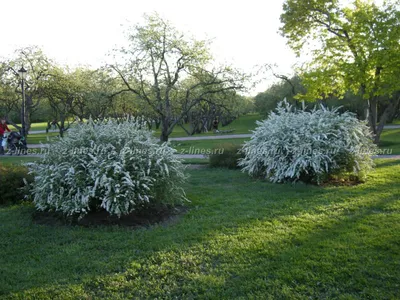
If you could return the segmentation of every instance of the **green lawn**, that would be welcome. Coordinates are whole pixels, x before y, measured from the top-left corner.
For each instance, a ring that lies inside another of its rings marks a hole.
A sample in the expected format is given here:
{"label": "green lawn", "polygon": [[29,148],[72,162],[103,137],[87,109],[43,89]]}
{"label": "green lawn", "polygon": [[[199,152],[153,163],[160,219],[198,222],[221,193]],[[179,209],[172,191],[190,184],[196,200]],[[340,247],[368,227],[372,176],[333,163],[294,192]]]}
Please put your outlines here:
{"label": "green lawn", "polygon": [[249,139],[241,138],[235,139],[225,139],[207,140],[203,140],[181,141],[172,141],[171,146],[178,150],[178,154],[202,154],[224,145],[225,144],[235,144],[240,145],[244,143],[244,141]]}
{"label": "green lawn", "polygon": [[[250,130],[254,130],[256,127],[256,121],[262,119],[262,116],[259,114],[250,114],[241,116],[225,127],[219,126],[219,130],[225,131],[229,130],[233,130],[235,131],[225,134],[247,134],[251,133]],[[175,126],[173,133],[169,137],[186,137],[187,135],[185,131],[179,126]],[[212,131],[205,133],[197,134],[194,136],[199,136],[222,135],[226,135],[222,133],[220,134],[216,134]],[[156,129],[155,136],[159,137],[161,132],[162,131]]]}
{"label": "green lawn", "polygon": [[47,134],[46,133],[38,134],[29,134],[27,138],[27,143],[30,144],[38,144],[42,143],[44,144],[48,143],[54,138],[58,136],[59,134],[55,132],[51,132]]}
{"label": "green lawn", "polygon": [[[47,122],[43,122],[39,123],[32,123],[31,126],[31,131],[38,130],[46,130],[47,126]],[[10,125],[10,129],[13,130],[17,131],[17,129],[12,125]],[[20,126],[21,126],[21,124],[17,124]]]}
{"label": "green lawn", "polygon": [[389,125],[400,125],[400,119],[396,119],[398,120],[394,120],[392,124]]}
{"label": "green lawn", "polygon": [[190,212],[171,222],[137,230],[117,227],[84,228],[80,227],[37,225],[31,219],[32,207],[26,205],[0,208],[0,298],[22,299],[266,299],[397,299],[399,294],[400,260],[400,196],[398,186],[400,179],[400,162],[380,160],[377,168],[366,184],[350,187],[321,187],[301,185],[272,184],[251,179],[239,171],[202,169],[189,171],[190,177],[186,187]]}
{"label": "green lawn", "polygon": [[33,157],[15,156],[0,156],[0,164],[6,165],[13,164],[20,164],[28,162],[31,162],[39,159],[40,158]]}
{"label": "green lawn", "polygon": [[388,129],[384,130],[381,136],[381,140],[379,145],[380,149],[384,150],[385,148],[385,152],[389,152],[389,154],[396,154],[400,155],[400,129]]}

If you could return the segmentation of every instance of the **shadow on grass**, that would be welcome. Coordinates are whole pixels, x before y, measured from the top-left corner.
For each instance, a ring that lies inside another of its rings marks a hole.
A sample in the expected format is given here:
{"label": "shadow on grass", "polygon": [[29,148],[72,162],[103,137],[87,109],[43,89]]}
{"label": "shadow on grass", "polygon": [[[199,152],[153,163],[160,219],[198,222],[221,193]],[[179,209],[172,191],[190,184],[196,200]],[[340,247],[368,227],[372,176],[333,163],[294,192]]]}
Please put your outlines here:
{"label": "shadow on grass", "polygon": [[[323,262],[334,256],[325,242],[339,240],[357,224],[361,224],[368,214],[381,206],[377,200],[380,196],[394,197],[393,183],[399,179],[389,177],[379,182],[379,174],[372,178],[373,182],[356,187],[326,188],[302,185],[276,185],[249,179],[246,175],[235,171],[205,169],[193,171],[187,189],[191,211],[178,222],[168,227],[156,225],[148,229],[130,230],[126,228],[112,227],[87,228],[42,226],[33,224],[30,218],[31,207],[0,208],[1,227],[0,232],[1,247],[0,272],[6,279],[0,283],[0,294],[38,297],[48,295],[52,298],[67,295],[86,297],[163,297],[166,290],[171,297],[221,296],[256,295],[265,291],[283,297],[294,289],[293,295],[325,295],[336,295],[339,290],[338,281],[346,286],[340,266],[336,268],[331,267],[336,261]],[[349,241],[343,240],[343,247],[350,246],[352,240],[360,244],[359,236],[353,236]],[[307,261],[314,253],[319,253],[318,258]],[[346,260],[346,255],[342,255],[338,261]],[[356,262],[353,269],[364,262]],[[318,273],[323,278],[318,281]],[[315,283],[317,288],[310,289]],[[307,263],[303,269],[303,260]]]}

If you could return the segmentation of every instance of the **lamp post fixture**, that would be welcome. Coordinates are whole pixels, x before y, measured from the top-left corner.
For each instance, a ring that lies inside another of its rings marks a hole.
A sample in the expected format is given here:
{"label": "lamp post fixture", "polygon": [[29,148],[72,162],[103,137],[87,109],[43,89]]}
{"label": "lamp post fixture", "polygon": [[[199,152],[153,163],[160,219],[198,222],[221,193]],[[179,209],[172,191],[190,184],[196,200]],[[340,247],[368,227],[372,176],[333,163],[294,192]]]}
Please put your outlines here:
{"label": "lamp post fixture", "polygon": [[21,122],[22,127],[21,134],[24,138],[26,138],[26,134],[25,111],[26,107],[25,106],[25,88],[24,83],[25,79],[25,75],[27,71],[28,70],[25,70],[23,66],[22,66],[20,70],[18,70],[18,72],[21,78],[22,95],[22,99]]}

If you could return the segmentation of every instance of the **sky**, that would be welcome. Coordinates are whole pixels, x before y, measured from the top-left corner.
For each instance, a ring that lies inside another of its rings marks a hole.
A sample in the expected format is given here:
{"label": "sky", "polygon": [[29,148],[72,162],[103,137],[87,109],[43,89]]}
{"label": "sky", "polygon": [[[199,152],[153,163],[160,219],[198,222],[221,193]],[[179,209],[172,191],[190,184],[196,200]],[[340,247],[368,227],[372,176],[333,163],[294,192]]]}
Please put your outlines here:
{"label": "sky", "polygon": [[[211,51],[217,62],[230,64],[247,72],[251,72],[257,65],[276,64],[275,72],[287,75],[292,74],[292,67],[296,62],[296,57],[286,44],[286,40],[277,33],[280,26],[279,17],[281,13],[283,0],[204,0],[200,1],[166,0],[99,0],[95,1],[91,0],[52,0],[1,0],[2,14],[0,18],[0,57],[10,57],[15,49],[33,45],[39,46],[47,56],[59,63],[71,66],[84,65],[98,67],[109,61],[107,55],[113,49],[121,47],[126,40],[124,32],[128,25],[143,22],[143,14],[155,12],[172,23],[178,30],[186,32],[198,39],[212,39]],[[250,91],[252,95],[265,90],[273,81],[273,75],[267,74],[267,78]]]}

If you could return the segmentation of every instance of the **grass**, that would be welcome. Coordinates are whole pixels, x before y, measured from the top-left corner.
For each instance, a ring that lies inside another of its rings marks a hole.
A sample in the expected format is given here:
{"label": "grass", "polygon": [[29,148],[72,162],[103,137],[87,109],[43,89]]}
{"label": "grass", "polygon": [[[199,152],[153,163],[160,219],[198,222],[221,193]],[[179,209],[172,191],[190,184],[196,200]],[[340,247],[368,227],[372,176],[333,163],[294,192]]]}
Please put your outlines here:
{"label": "grass", "polygon": [[240,145],[244,143],[244,141],[249,139],[241,138],[234,139],[224,139],[206,140],[202,140],[180,141],[172,141],[171,146],[178,150],[178,154],[200,154],[207,153],[207,151],[211,151],[219,146],[227,143]]}
{"label": "grass", "polygon": [[303,185],[271,184],[251,179],[240,171],[202,169],[189,171],[191,176],[185,188],[191,202],[186,205],[191,209],[187,214],[169,224],[161,224],[137,230],[117,227],[79,227],[38,225],[32,222],[31,215],[34,209],[29,205],[24,205],[0,208],[0,274],[0,297],[12,299],[166,299],[259,299],[395,299],[399,296],[400,258],[400,207],[398,183],[400,179],[400,162],[379,160],[378,167],[366,184],[350,187],[325,188]]}
{"label": "grass", "polygon": [[390,125],[400,125],[400,119],[397,119],[393,121]]}
{"label": "grass", "polygon": [[386,154],[395,154],[400,155],[400,129],[387,129],[382,132],[381,139],[379,146],[380,149],[385,150]]}
{"label": "grass", "polygon": [[[225,127],[219,126],[219,130],[224,130],[222,131],[231,130],[235,130],[232,132],[224,134],[222,133],[216,134],[212,131],[205,133],[197,134],[194,136],[213,136],[217,135],[238,134],[251,134],[250,130],[256,129],[256,121],[262,119],[262,116],[259,114],[246,114],[248,115],[241,116]],[[173,133],[169,136],[172,138],[177,137],[186,137],[187,135],[185,131],[179,126],[175,126]],[[160,130],[155,130],[155,136],[159,137],[161,132]]]}
{"label": "grass", "polygon": [[[42,122],[38,123],[32,123],[31,126],[31,131],[40,130],[46,130],[47,126],[47,122]],[[12,125],[10,125],[10,129],[13,130],[17,131],[17,129]],[[17,124],[20,126],[21,126],[21,124]]]}
{"label": "grass", "polygon": [[49,143],[48,139],[50,139],[51,142],[51,139],[58,136],[59,134],[56,132],[51,132],[47,134],[46,133],[36,134],[29,134],[27,137],[27,141],[28,145],[31,144],[38,144],[42,143],[44,144]]}
{"label": "grass", "polygon": [[196,164],[207,165],[209,163],[208,159],[204,158],[192,158],[188,159],[183,159],[183,164],[194,164],[198,165]]}
{"label": "grass", "polygon": [[6,165],[15,164],[21,164],[23,163],[30,162],[40,159],[36,157],[12,156],[0,156],[0,164]]}

